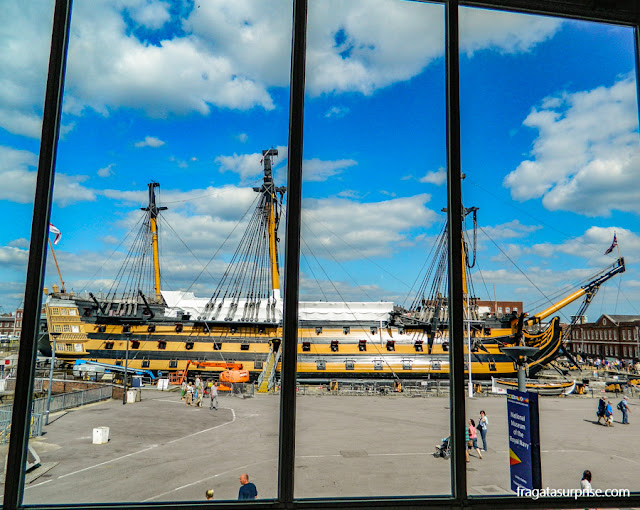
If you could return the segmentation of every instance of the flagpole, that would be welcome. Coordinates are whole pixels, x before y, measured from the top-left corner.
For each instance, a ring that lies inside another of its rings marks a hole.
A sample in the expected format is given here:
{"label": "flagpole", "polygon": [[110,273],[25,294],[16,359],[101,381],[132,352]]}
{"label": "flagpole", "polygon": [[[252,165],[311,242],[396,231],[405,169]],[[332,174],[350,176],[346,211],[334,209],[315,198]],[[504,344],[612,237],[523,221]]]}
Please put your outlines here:
{"label": "flagpole", "polygon": [[65,293],[65,287],[58,264],[54,249],[50,239],[48,239],[49,246],[51,250],[53,257],[54,262],[60,279],[62,288],[62,293]]}
{"label": "flagpole", "polygon": [[617,234],[614,230],[614,239],[616,239],[616,246],[618,253],[618,258],[621,259],[621,254],[619,246],[619,243],[617,241]]}

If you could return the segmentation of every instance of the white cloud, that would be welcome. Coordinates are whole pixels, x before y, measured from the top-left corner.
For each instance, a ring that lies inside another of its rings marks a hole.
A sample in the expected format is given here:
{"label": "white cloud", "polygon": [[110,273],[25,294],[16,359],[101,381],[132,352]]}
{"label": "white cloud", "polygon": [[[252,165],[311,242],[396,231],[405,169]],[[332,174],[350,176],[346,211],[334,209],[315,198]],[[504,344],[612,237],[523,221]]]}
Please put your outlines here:
{"label": "white cloud", "polygon": [[108,177],[115,174],[114,173],[113,168],[115,166],[113,163],[106,166],[107,167],[100,168],[97,172],[98,176],[103,177]]}
{"label": "white cloud", "polygon": [[[217,156],[214,161],[218,164],[221,172],[232,172],[239,175],[243,183],[256,178],[261,178],[263,174],[263,167],[261,162],[263,158],[262,152],[257,153],[239,155],[235,153],[231,156]],[[286,159],[287,155],[287,146],[277,146],[278,156],[272,159],[272,166],[274,169]]]}
{"label": "white cloud", "polygon": [[550,210],[567,210],[590,216],[607,216],[614,210],[638,213],[640,209],[635,191],[640,170],[640,151],[638,147],[636,92],[635,80],[628,76],[609,87],[599,87],[589,91],[561,94],[545,100],[539,108],[534,108],[523,123],[539,132],[529,158],[505,177],[503,185],[511,189],[512,198],[522,201],[542,197],[543,206]]}
{"label": "white cloud", "polygon": [[249,137],[248,136],[246,133],[239,133],[235,138],[242,143],[246,143],[247,142]]}
{"label": "white cloud", "polygon": [[160,29],[166,22],[170,20],[170,16],[169,9],[170,5],[166,2],[150,0],[128,0],[128,12],[133,20],[149,29]]}
{"label": "white cloud", "polygon": [[0,126],[10,132],[35,138],[40,135],[42,108],[47,74],[53,5],[45,1],[37,2],[1,1],[0,6],[0,18],[3,22],[0,34]]}
{"label": "white cloud", "polygon": [[26,270],[28,258],[28,249],[21,248],[13,246],[0,246],[0,264],[19,270]]}
{"label": "white cloud", "polygon": [[28,151],[17,150],[4,146],[0,146],[0,180],[3,184],[0,188],[0,200],[7,200],[20,203],[29,203],[33,202],[35,191],[35,178],[36,174],[35,170],[38,160],[36,155]]}
{"label": "white cloud", "polygon": [[[291,3],[287,0],[266,2],[212,0],[169,10],[170,3],[153,0],[84,0],[75,2],[66,78],[65,113],[79,116],[87,107],[105,115],[118,108],[139,109],[154,117],[192,113],[209,114],[212,107],[246,110],[256,107],[268,110],[275,108],[270,89],[288,86],[290,59]],[[371,95],[375,90],[414,77],[444,53],[444,7],[421,3],[384,0],[354,0],[347,2],[334,0],[310,4],[307,64],[308,94],[355,92]],[[0,35],[0,127],[21,135],[38,137],[46,76],[52,8],[47,0],[20,1],[6,0],[0,4],[0,19],[11,19]],[[462,9],[462,46],[470,54],[481,49],[496,49],[503,52],[529,51],[534,45],[549,38],[558,29],[558,20],[480,10]],[[154,44],[136,37],[138,27],[156,37]],[[341,114],[345,111],[335,110],[329,114]]]}
{"label": "white cloud", "polygon": [[[358,92],[369,95],[377,89],[414,77],[444,53],[444,11],[442,6],[411,2],[398,2],[386,0],[365,0],[345,2],[336,0],[313,3],[309,6],[308,64],[307,87],[311,96],[329,92]],[[482,49],[491,49],[511,53],[530,51],[537,43],[549,39],[557,30],[561,22],[555,19],[477,9],[461,9],[461,48],[469,54]],[[400,35],[396,27],[403,27]]]}
{"label": "white cloud", "polygon": [[[239,187],[228,185],[219,188],[213,187],[183,191],[163,189],[157,198],[158,206],[166,206],[170,209],[165,215],[175,211],[185,216],[209,215],[226,221],[235,219],[239,220],[246,212],[258,195],[251,187]],[[145,206],[148,201],[148,192],[143,190],[137,191],[123,191],[110,189],[100,192],[106,197],[117,201],[126,206],[134,207],[133,217],[138,218],[136,208]],[[133,225],[136,220],[129,218],[128,225]]]}
{"label": "white cloud", "polygon": [[[6,200],[19,203],[29,203],[33,202],[35,191],[37,156],[29,151],[18,150],[0,145],[0,180],[3,184],[0,188],[0,200]],[[89,178],[85,176],[71,176],[61,173],[56,173],[54,184],[54,201],[61,206],[65,206],[75,202],[96,200],[96,196],[94,191],[80,184]]]}
{"label": "white cloud", "polygon": [[492,226],[486,226],[482,227],[482,231],[491,239],[495,241],[497,240],[519,238],[525,237],[529,234],[543,228],[538,225],[524,225],[517,219],[500,225]]}
{"label": "white cloud", "polygon": [[324,117],[327,118],[342,118],[346,116],[348,114],[350,110],[348,107],[338,106],[333,106],[325,113]]}
{"label": "white cloud", "polygon": [[306,181],[318,182],[325,181],[332,177],[341,173],[346,169],[351,167],[357,165],[356,161],[350,159],[346,160],[329,161],[325,161],[315,158],[303,161],[303,179]]}
{"label": "white cloud", "polygon": [[424,183],[430,183],[439,186],[445,183],[447,178],[446,170],[443,168],[441,168],[436,171],[429,171],[426,175],[419,179],[419,182]]}
{"label": "white cloud", "polygon": [[303,224],[302,233],[305,248],[312,250],[316,256],[327,259],[352,260],[367,257],[389,256],[397,250],[407,245],[415,244],[416,229],[421,232],[440,219],[436,213],[426,207],[431,197],[425,193],[410,197],[398,198],[380,202],[364,203],[338,198],[318,200],[310,199],[304,201],[302,213]]}
{"label": "white cloud", "polygon": [[11,247],[22,248],[29,248],[30,244],[29,240],[25,238],[21,238],[10,241],[7,245]]}
{"label": "white cloud", "polygon": [[562,20],[556,18],[521,14],[502,11],[468,8],[460,8],[460,44],[461,50],[470,56],[480,50],[489,49],[511,54],[531,51],[534,46],[549,39],[559,30]]}
{"label": "white cloud", "polygon": [[136,148],[149,147],[153,147],[155,148],[163,146],[165,142],[155,137],[149,136],[145,136],[144,140],[136,142],[134,145]]}

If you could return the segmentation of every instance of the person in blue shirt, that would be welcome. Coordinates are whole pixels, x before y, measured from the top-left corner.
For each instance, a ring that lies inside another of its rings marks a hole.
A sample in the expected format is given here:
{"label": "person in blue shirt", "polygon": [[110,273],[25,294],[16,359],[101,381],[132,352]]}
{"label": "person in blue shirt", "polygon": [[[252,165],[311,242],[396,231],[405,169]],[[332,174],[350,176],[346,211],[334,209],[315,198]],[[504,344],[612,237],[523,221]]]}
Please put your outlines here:
{"label": "person in blue shirt", "polygon": [[257,488],[253,483],[249,482],[249,478],[248,474],[244,473],[240,476],[240,482],[241,486],[239,490],[238,500],[252,500],[257,498]]}
{"label": "person in blue shirt", "polygon": [[607,426],[609,426],[613,427],[613,411],[611,402],[610,399],[607,403],[605,410],[605,422]]}

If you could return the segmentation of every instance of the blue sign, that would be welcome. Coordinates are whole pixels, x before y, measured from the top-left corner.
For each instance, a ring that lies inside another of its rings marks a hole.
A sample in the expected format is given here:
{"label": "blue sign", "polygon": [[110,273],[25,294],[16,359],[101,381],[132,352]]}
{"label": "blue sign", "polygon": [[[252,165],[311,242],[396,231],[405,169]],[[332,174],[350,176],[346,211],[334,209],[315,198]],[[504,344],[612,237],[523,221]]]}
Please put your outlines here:
{"label": "blue sign", "polygon": [[518,493],[518,488],[530,490],[542,488],[540,453],[538,395],[534,393],[507,390],[507,404],[509,451],[511,490]]}

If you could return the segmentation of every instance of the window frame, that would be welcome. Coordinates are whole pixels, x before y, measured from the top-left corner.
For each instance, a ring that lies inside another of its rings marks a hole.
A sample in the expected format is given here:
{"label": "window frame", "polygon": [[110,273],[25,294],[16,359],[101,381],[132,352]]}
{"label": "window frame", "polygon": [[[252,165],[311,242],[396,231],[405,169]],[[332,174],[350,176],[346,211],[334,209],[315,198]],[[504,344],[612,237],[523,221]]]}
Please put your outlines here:
{"label": "window frame", "polygon": [[[294,499],[295,459],[297,325],[299,289],[303,128],[306,52],[306,31],[308,0],[293,0],[293,19],[290,86],[288,163],[288,195],[285,238],[283,348],[279,435],[278,498],[251,503],[251,508],[297,508],[301,509],[419,507],[492,509],[521,508],[619,507],[640,506],[640,493],[636,492],[626,498],[581,498],[579,502],[571,498],[541,498],[535,501],[513,496],[469,496],[467,492],[466,464],[464,454],[465,390],[463,342],[451,342],[450,354],[451,378],[450,402],[452,411],[450,418],[454,453],[451,464],[451,496],[430,497],[303,499]],[[18,367],[4,495],[4,509],[28,508],[23,503],[26,454],[38,337],[46,252],[46,245],[63,94],[72,0],[55,0],[51,45],[44,109],[24,301],[22,339],[19,349]],[[493,9],[617,24],[632,27],[635,33],[636,83],[638,72],[638,37],[640,25],[640,8],[634,0],[564,0],[560,3],[549,0],[514,0],[472,1],[444,0],[437,3],[445,6],[445,43],[447,110],[447,179],[450,268],[461,267],[462,216],[453,212],[461,210],[460,151],[459,36],[458,10],[460,6]],[[462,274],[449,270],[449,288],[451,299],[449,326],[452,338],[464,338]],[[206,503],[167,503],[151,504],[107,504],[85,505],[90,508],[202,508]],[[216,503],[215,508],[242,508],[238,503]],[[78,508],[77,504],[49,506],[39,504],[38,508]]]}

